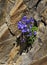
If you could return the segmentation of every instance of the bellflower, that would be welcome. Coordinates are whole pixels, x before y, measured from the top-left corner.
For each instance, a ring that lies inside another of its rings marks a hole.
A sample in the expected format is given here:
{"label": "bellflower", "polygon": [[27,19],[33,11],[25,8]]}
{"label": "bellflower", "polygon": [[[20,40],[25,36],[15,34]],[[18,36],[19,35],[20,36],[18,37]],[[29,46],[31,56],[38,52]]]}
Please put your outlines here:
{"label": "bellflower", "polygon": [[26,33],[30,31],[28,28],[24,28],[22,31],[22,33]]}
{"label": "bellflower", "polygon": [[[25,50],[25,48],[28,49],[30,45],[32,47],[32,45],[36,38],[37,32],[36,31],[37,31],[37,26],[34,23],[36,21],[32,17],[29,19],[29,18],[27,18],[27,16],[24,16],[21,21],[18,22],[18,28],[21,31],[21,34],[17,40],[17,43],[20,44],[20,48],[23,48],[22,51],[20,52],[20,55],[24,49]],[[23,48],[24,45],[24,48]],[[24,43],[22,44],[22,43]],[[22,46],[22,47],[21,46]]]}
{"label": "bellflower", "polygon": [[22,23],[20,20],[18,23],[18,29],[21,30],[27,27],[27,25]]}
{"label": "bellflower", "polygon": [[31,29],[32,28],[32,24],[30,24],[29,28]]}
{"label": "bellflower", "polygon": [[34,35],[38,34],[36,33],[38,32],[34,31]]}
{"label": "bellflower", "polygon": [[27,16],[25,16],[22,18],[22,22],[25,22],[27,20]]}
{"label": "bellflower", "polygon": [[[33,28],[36,26],[32,23],[34,23],[34,19],[32,17],[29,19],[28,20],[27,16],[24,16],[21,21],[18,22],[18,29],[21,31],[23,39],[22,37],[21,42],[25,42],[25,41],[29,39],[27,38],[30,38],[32,42],[32,38],[33,40],[36,35],[38,33],[36,32],[36,28]],[[26,40],[24,40],[25,37]]]}
{"label": "bellflower", "polygon": [[22,33],[26,33],[28,31],[24,29],[23,28]]}
{"label": "bellflower", "polygon": [[32,36],[32,32],[31,32],[27,35],[28,37]]}
{"label": "bellflower", "polygon": [[34,22],[34,20],[31,16],[30,20],[33,24]]}
{"label": "bellflower", "polygon": [[26,22],[26,24],[29,24],[31,22],[30,19],[27,19]]}

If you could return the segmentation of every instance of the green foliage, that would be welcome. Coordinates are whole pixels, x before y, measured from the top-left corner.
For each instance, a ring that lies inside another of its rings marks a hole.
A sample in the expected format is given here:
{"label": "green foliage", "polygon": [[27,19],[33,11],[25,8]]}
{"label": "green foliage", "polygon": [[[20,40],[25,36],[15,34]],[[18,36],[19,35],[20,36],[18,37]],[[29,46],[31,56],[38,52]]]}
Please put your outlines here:
{"label": "green foliage", "polygon": [[29,44],[33,44],[34,40],[35,42],[36,36],[32,33],[35,33],[33,32],[38,30],[38,27],[34,26],[31,28],[32,34],[33,35],[28,38],[28,42]]}
{"label": "green foliage", "polygon": [[39,28],[35,26],[34,25],[31,29],[32,32],[39,30],[37,29]]}

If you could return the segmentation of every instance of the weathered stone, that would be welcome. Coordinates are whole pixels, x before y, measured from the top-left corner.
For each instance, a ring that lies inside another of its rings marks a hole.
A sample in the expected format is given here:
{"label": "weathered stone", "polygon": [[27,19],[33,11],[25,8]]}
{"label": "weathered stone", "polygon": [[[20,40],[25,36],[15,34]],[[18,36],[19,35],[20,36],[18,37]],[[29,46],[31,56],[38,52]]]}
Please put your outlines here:
{"label": "weathered stone", "polygon": [[0,3],[0,27],[3,23],[4,25],[6,15],[7,7],[7,0],[3,1],[5,0],[1,0]]}
{"label": "weathered stone", "polygon": [[29,65],[31,61],[27,54],[25,53],[23,53],[22,56],[22,61],[20,65]]}
{"label": "weathered stone", "polygon": [[42,13],[44,10],[46,6],[46,3],[47,1],[42,0],[42,2],[41,0],[37,7],[37,11],[38,13]]}
{"label": "weathered stone", "polygon": [[[38,22],[39,21],[40,24],[39,25],[38,28],[39,28],[39,31],[37,31],[37,36],[36,37],[38,38],[35,41],[33,45],[33,48],[28,53],[24,53],[21,56],[22,57],[22,61],[19,61],[19,62],[16,61],[19,59],[20,56],[17,57],[17,55],[15,56],[15,53],[13,53],[13,51],[12,52],[13,54],[11,55],[13,57],[14,54],[14,58],[13,58],[13,61],[10,62],[10,65],[13,65],[13,64],[17,65],[18,64],[18,65],[27,65],[30,64],[30,62],[32,62],[32,60],[34,60],[34,59],[37,60],[37,59],[40,59],[42,57],[47,54],[47,26],[44,25],[44,23],[40,23],[41,21],[40,21],[41,20],[41,17],[40,16],[41,16],[41,13],[45,10],[45,5],[47,4],[44,2],[47,1],[47,0],[41,0],[40,3],[38,3],[38,5],[37,5],[37,9],[35,8],[36,3],[38,2],[38,0],[25,0],[25,4],[27,5],[27,9],[28,9],[27,11],[27,14],[24,14],[27,15],[27,17],[31,17],[31,16],[34,17],[34,19]],[[9,33],[9,39],[6,38],[6,40],[1,42],[1,44],[0,44],[0,62],[3,64],[0,64],[0,65],[3,65],[4,62],[6,62],[8,60],[9,57],[9,54],[12,48],[12,50],[15,44],[13,45],[13,43],[16,43],[16,39],[15,38],[11,39],[11,37],[13,37],[13,36],[11,36],[11,34]],[[18,33],[18,31],[17,31],[17,26],[15,24],[14,25],[13,24],[10,26],[11,23],[10,22],[10,16],[9,16],[10,11],[15,4],[15,2],[16,0],[14,1],[14,0],[9,0],[9,2],[8,2],[8,7],[7,7],[7,17],[6,17],[6,21],[3,19],[3,23],[7,21],[9,29],[11,30],[12,33],[15,33],[16,36],[19,37],[20,34]],[[44,15],[42,17],[44,17],[44,21],[47,22],[47,19],[46,18],[47,18],[47,16],[45,12]],[[16,20],[16,18],[13,18],[12,22],[16,22],[14,20]],[[14,4],[12,4],[12,1],[14,2]],[[0,14],[1,14],[2,10],[0,11]],[[1,22],[0,25],[3,25],[1,24],[2,23],[2,21]],[[19,19],[17,18],[17,20]],[[14,62],[16,62],[15,64]],[[0,4],[0,5],[2,5]],[[18,63],[16,64],[16,63]],[[4,1],[4,0],[3,0]],[[20,0],[19,0],[20,1]],[[4,7],[3,7],[4,8]],[[29,9],[28,9],[29,8]],[[21,10],[21,9],[20,9]],[[40,13],[40,14],[39,14]],[[23,15],[23,14],[22,14]],[[46,21],[45,21],[46,20]],[[19,35],[18,34],[19,34]],[[5,65],[5,64],[4,64]],[[7,64],[6,65],[7,65]]]}
{"label": "weathered stone", "polygon": [[42,15],[45,23],[47,24],[45,20],[47,20],[47,6],[45,10],[44,8],[44,10],[41,15]]}
{"label": "weathered stone", "polygon": [[39,32],[40,30],[43,34],[45,31],[45,27],[44,23],[40,22],[39,25],[38,29],[39,27]]}
{"label": "weathered stone", "polygon": [[39,0],[30,0],[28,3],[27,1],[27,5],[30,9],[35,6],[38,1]]}

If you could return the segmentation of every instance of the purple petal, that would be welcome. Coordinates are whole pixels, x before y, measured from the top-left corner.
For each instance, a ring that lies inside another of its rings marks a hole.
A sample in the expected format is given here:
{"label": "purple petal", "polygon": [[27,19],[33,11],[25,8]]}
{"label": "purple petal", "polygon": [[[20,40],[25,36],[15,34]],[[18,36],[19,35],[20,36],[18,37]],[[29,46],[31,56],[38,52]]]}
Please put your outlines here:
{"label": "purple petal", "polygon": [[26,24],[29,24],[31,22],[28,18],[26,21]]}
{"label": "purple petal", "polygon": [[29,28],[28,30],[27,28],[27,32],[30,32]]}
{"label": "purple petal", "polygon": [[21,21],[17,22],[21,24],[22,22]]}
{"label": "purple petal", "polygon": [[34,20],[31,16],[30,20],[33,24],[34,22]]}
{"label": "purple petal", "polygon": [[22,19],[22,21],[26,21],[27,20],[27,16],[24,16]]}
{"label": "purple petal", "polygon": [[27,31],[23,29],[22,32],[23,33],[27,32]]}
{"label": "purple petal", "polygon": [[27,26],[28,25],[24,24],[20,21],[18,23],[18,29],[21,29],[19,30],[26,28]]}
{"label": "purple petal", "polygon": [[34,35],[38,34],[36,33],[38,32],[34,31]]}
{"label": "purple petal", "polygon": [[23,25],[26,27],[27,27],[27,25]]}
{"label": "purple petal", "polygon": [[29,28],[30,26],[30,30],[32,28],[32,24],[30,24]]}
{"label": "purple petal", "polygon": [[32,35],[31,31],[27,36],[32,36]]}

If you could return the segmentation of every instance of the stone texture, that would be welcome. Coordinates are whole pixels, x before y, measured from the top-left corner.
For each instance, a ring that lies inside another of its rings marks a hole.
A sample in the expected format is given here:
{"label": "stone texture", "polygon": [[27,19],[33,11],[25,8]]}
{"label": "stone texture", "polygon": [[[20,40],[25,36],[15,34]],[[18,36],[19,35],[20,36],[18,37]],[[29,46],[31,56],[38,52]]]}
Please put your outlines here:
{"label": "stone texture", "polygon": [[[47,0],[44,1],[44,0],[41,1],[38,4],[37,8],[35,8],[36,3],[38,2],[38,0],[25,0],[25,4],[27,5],[28,8],[27,8],[27,11],[23,13],[29,17],[31,17],[32,16],[38,22],[39,21],[40,22],[38,28],[39,29],[37,33],[39,33],[37,34],[37,38],[34,43],[34,41],[33,48],[28,53],[24,53],[21,56],[22,57],[22,60],[21,62],[20,65],[27,65],[30,64],[30,62],[32,62],[33,60],[36,60],[44,56],[47,54],[47,26],[44,25],[44,23],[41,23],[41,15],[45,11],[46,2],[45,1],[47,1]],[[12,41],[11,40],[9,42],[6,42],[6,43],[5,42],[3,44],[0,44],[0,63],[1,63],[0,65],[5,65],[4,63],[8,60],[8,57],[11,50],[14,46],[13,46],[13,43],[15,43],[15,39],[14,39]],[[8,2],[7,13],[8,16],[6,18],[9,19],[9,20],[7,20],[5,21],[4,19],[0,20],[2,22],[0,23],[0,27],[3,23],[7,21],[8,22],[9,21],[10,24],[10,17],[9,17],[9,13],[11,9],[12,9],[16,0],[11,0],[14,1],[14,3],[11,2],[10,1]],[[10,26],[10,28],[13,32],[15,32],[15,30],[17,27],[15,26],[15,28],[13,28],[14,26]],[[44,15],[44,22],[46,20],[47,23],[47,19],[46,19],[47,18],[47,15],[46,14]],[[16,62],[17,59],[20,58],[15,56],[14,60],[12,62]],[[2,12],[2,9],[0,8],[0,17],[1,17],[1,12]],[[9,38],[14,37],[9,34]],[[2,6],[2,8],[5,8],[0,4],[0,7]],[[18,34],[15,33],[16,35]],[[15,65],[17,65],[16,63]],[[43,18],[43,15],[42,18]],[[6,64],[6,65],[8,65]],[[2,15],[3,16],[3,15]],[[12,29],[11,28],[12,28]],[[19,61],[20,62],[20,61]],[[13,64],[12,65],[13,65]]]}
{"label": "stone texture", "polygon": [[23,53],[22,56],[22,61],[20,65],[29,65],[31,61],[27,54],[25,53]]}
{"label": "stone texture", "polygon": [[44,10],[46,6],[47,8],[46,3],[46,1],[42,0],[38,5],[37,7],[37,11],[38,13],[42,13]]}

